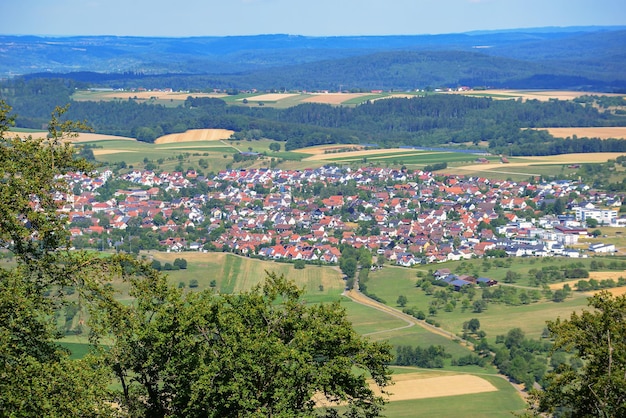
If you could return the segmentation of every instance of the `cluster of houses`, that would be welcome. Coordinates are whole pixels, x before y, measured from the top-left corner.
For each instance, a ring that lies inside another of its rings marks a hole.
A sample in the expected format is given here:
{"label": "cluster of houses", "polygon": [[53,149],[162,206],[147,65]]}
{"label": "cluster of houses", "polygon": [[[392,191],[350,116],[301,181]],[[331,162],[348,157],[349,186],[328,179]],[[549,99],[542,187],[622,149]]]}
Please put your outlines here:
{"label": "cluster of houses", "polygon": [[[437,176],[429,172],[369,167],[355,169],[332,166],[301,170],[261,169],[224,170],[209,178],[192,171],[174,173],[134,170],[118,177],[137,186],[118,191],[108,200],[99,199],[99,190],[115,175],[107,169],[95,177],[73,172],[66,176],[74,193],[61,197],[64,203],[62,208],[70,222],[79,219],[91,221],[71,229],[72,236],[96,236],[114,229],[125,230],[131,222],[139,223],[142,229],[159,233],[161,247],[170,251],[225,250],[277,260],[282,259],[335,263],[341,256],[338,247],[342,244],[365,248],[391,262],[408,267],[418,263],[431,263],[480,257],[491,250],[502,250],[512,256],[581,256],[577,240],[587,235],[585,219],[598,216],[604,225],[619,227],[626,226],[626,218],[618,216],[622,196],[592,190],[581,182],[565,181],[538,183],[489,180],[481,177]],[[539,216],[538,208],[558,198],[566,198],[570,205],[566,215]],[[352,185],[351,193],[327,195],[322,192],[330,185]],[[194,194],[178,192],[194,188],[206,192]],[[594,252],[608,251],[612,247],[590,248]],[[99,224],[104,215],[109,221],[106,228]],[[321,184],[319,196],[309,191]],[[186,239],[190,230],[196,232],[193,239]],[[182,196],[165,201],[164,195]],[[569,199],[571,192],[576,192],[577,199]]]}
{"label": "cluster of houses", "polygon": [[476,277],[469,275],[458,275],[454,274],[448,269],[438,269],[433,274],[436,280],[444,282],[453,287],[457,291],[461,290],[463,287],[468,286],[472,287],[477,285],[490,287],[498,284],[498,281],[485,277]]}

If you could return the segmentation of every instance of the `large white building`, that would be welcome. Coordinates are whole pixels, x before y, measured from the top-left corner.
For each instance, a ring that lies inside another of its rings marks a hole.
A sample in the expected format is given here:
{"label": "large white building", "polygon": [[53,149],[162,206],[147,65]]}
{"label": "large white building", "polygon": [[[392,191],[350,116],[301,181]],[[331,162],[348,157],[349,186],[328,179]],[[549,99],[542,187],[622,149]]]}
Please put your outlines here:
{"label": "large white building", "polygon": [[617,221],[618,215],[618,209],[603,209],[583,207],[576,207],[573,208],[577,220],[583,223],[590,219],[595,219],[599,225],[611,226],[615,226]]}

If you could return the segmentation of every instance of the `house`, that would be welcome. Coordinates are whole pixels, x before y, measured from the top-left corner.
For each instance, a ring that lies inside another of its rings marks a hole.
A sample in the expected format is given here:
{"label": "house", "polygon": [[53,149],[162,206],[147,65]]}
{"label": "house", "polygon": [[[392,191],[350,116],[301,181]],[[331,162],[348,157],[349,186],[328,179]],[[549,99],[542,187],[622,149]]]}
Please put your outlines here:
{"label": "house", "polygon": [[446,268],[442,268],[444,269],[438,269],[432,274],[437,278],[442,278],[447,276],[451,274],[451,273],[450,269]]}
{"label": "house", "polygon": [[397,255],[396,264],[399,265],[407,267],[410,267],[418,263],[418,262],[413,255],[414,254],[408,253],[401,253]]}

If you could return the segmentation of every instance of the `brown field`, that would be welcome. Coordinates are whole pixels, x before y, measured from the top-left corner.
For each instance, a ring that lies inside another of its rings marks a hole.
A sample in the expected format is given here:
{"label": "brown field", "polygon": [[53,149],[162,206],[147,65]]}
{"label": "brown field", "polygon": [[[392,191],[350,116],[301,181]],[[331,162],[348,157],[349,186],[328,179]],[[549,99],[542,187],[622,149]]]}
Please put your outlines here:
{"label": "brown field", "polygon": [[176,143],[183,142],[206,141],[212,141],[228,139],[235,132],[231,130],[221,129],[192,129],[183,133],[169,134],[156,139],[154,144]]}
{"label": "brown field", "polygon": [[308,161],[323,160],[337,158],[356,158],[370,155],[374,155],[384,153],[407,153],[407,149],[395,148],[389,149],[376,149],[356,151],[337,153],[330,153],[326,154],[322,153],[303,159]]}
{"label": "brown field", "polygon": [[305,98],[302,102],[330,104],[336,105],[352,99],[369,95],[369,93],[316,93],[311,97]]}
{"label": "brown field", "polygon": [[[249,97],[245,98],[249,101],[263,101],[272,102],[277,101],[291,97],[300,95],[297,93],[269,93],[261,95]],[[240,102],[244,99],[239,99]]]}
{"label": "brown field", "polygon": [[[86,142],[106,140],[123,140],[136,141],[136,139],[134,138],[119,136],[101,134],[93,133],[78,133],[76,138],[71,138],[71,142]],[[31,136],[34,138],[40,138],[44,137],[49,133],[46,131],[41,131],[39,132],[32,132],[28,133],[18,132],[11,132],[9,133],[23,137]]]}
{"label": "brown field", "polygon": [[605,139],[614,138],[626,139],[626,127],[578,127],[574,128],[545,128],[553,137],[562,138],[572,137],[575,135],[580,138],[584,137]]}

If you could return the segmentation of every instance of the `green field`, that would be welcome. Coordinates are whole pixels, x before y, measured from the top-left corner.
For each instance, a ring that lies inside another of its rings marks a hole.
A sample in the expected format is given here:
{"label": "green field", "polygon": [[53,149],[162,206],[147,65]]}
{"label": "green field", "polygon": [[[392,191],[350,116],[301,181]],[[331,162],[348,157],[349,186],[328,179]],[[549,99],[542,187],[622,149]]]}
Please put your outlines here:
{"label": "green field", "polygon": [[[528,180],[532,176],[557,176],[566,177],[574,174],[561,163],[547,164],[534,163],[526,167],[511,167],[505,164],[500,164],[498,156],[485,156],[492,164],[484,164],[484,169],[476,164],[477,155],[452,151],[428,151],[407,149],[405,153],[393,153],[381,148],[377,153],[357,157],[348,155],[334,154],[323,160],[306,160],[311,154],[304,152],[284,151],[285,143],[279,142],[281,150],[277,152],[269,149],[270,144],[278,142],[269,139],[249,140],[201,141],[157,144],[126,140],[103,139],[101,140],[77,143],[78,147],[85,146],[92,147],[97,161],[104,166],[123,163],[133,169],[143,169],[148,164],[160,171],[169,171],[193,169],[202,174],[228,169],[257,168],[266,168],[273,167],[289,170],[299,170],[318,167],[331,162],[335,164],[381,166],[398,168],[405,166],[411,169],[422,169],[427,165],[445,162],[449,166],[440,172],[470,176],[478,176],[494,179],[510,179],[516,181]],[[236,153],[249,151],[259,153],[259,158],[247,161],[235,162],[233,157]],[[528,162],[533,161],[523,158],[511,158],[510,162]],[[463,168],[472,165],[471,169]]]}
{"label": "green field", "polygon": [[[338,269],[334,267],[308,266],[302,270],[295,270],[292,264],[259,260],[226,253],[142,253],[146,258],[172,263],[176,258],[186,258],[187,269],[167,272],[169,282],[175,286],[184,281],[188,292],[189,281],[198,280],[198,289],[208,289],[214,279],[218,292],[239,292],[261,283],[267,271],[285,275],[305,290],[304,300],[312,303],[340,301],[357,332],[372,340],[389,342],[394,348],[400,345],[422,346],[441,345],[455,358],[466,355],[470,352],[464,345],[417,325],[407,326],[407,322],[384,312],[356,303],[342,295],[344,284]],[[522,412],[525,404],[519,393],[504,379],[498,376],[492,365],[484,368],[476,366],[452,367],[448,358],[443,369],[393,368],[396,374],[421,372],[426,376],[446,374],[473,374],[487,380],[499,389],[495,392],[390,402],[387,406],[385,414],[390,417],[411,417],[415,416],[456,417],[462,411],[462,416],[475,417],[491,416],[498,417],[511,416],[512,411]],[[489,341],[515,327],[521,327],[528,337],[539,338],[546,320],[569,316],[570,312],[586,307],[586,295],[574,293],[572,297],[561,303],[546,301],[518,306],[490,303],[488,309],[481,313],[463,312],[458,307],[452,312],[439,311],[434,318],[443,329],[460,334],[463,322],[473,318],[479,319]],[[367,282],[368,290],[387,301],[387,305],[399,309],[395,302],[400,293],[407,297],[409,306],[427,309],[430,296],[415,286],[418,271],[427,272],[429,268],[413,269],[388,266],[371,273]],[[567,261],[559,259],[544,262],[533,259],[516,259],[506,268],[493,268],[484,274],[489,277],[504,277],[508,269],[521,273],[548,264],[564,265]],[[85,354],[88,349],[84,336],[70,336],[61,343],[73,352],[75,359]],[[436,267],[449,268],[453,271],[480,268],[482,260],[446,263]],[[121,299],[129,300],[126,287],[116,284]]]}
{"label": "green field", "polygon": [[[488,340],[495,341],[495,336],[506,334],[510,329],[518,327],[522,329],[529,338],[539,338],[545,326],[546,321],[555,319],[559,317],[568,317],[571,312],[579,310],[587,306],[587,294],[572,292],[572,296],[560,303],[544,300],[526,305],[512,306],[501,303],[490,302],[487,309],[480,313],[474,313],[471,308],[463,311],[459,302],[451,313],[441,308],[432,319],[440,323],[441,327],[458,335],[462,332],[462,324],[472,318],[480,319],[481,330],[486,331]],[[423,290],[415,286],[417,279],[416,270],[394,267],[388,267],[370,274],[367,284],[368,291],[385,300],[389,306],[394,306],[399,295],[405,295],[408,301],[407,306],[428,313],[429,305],[432,297],[425,294]],[[531,264],[525,259],[521,259],[511,265],[511,269],[501,268],[495,268],[480,274],[501,281],[508,270],[524,272],[531,268],[541,268],[541,264]],[[454,272],[461,263],[446,263],[436,268],[449,268]],[[478,290],[474,300],[481,299],[481,290]],[[556,259],[557,265],[568,261],[563,259]],[[515,286],[525,286],[522,281]],[[472,260],[477,262],[481,260]]]}

